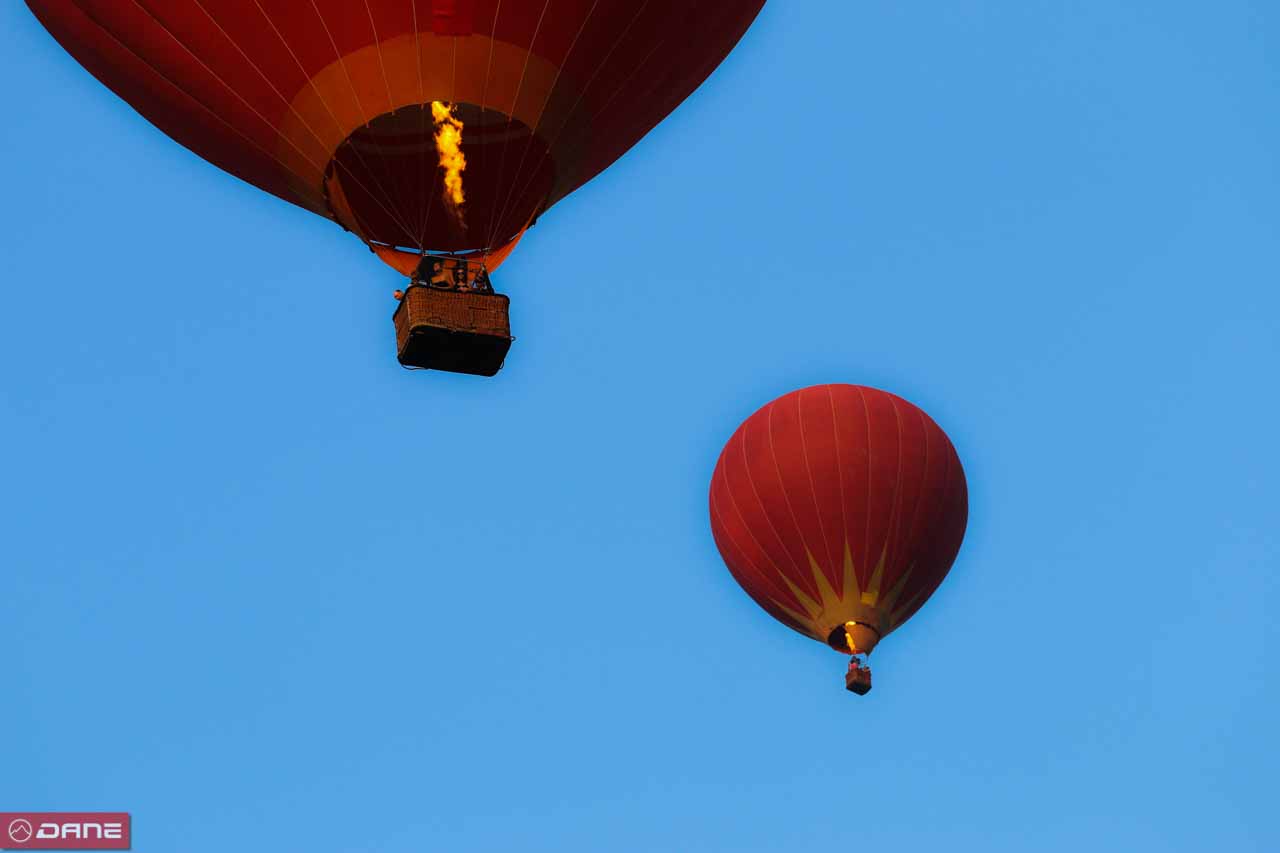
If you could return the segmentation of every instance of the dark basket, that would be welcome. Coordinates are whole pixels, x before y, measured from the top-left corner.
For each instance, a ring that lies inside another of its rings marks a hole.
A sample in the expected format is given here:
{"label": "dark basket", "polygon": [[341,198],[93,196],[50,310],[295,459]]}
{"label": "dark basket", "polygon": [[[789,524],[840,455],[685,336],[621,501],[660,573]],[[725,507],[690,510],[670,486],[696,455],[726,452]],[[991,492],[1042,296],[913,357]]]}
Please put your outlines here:
{"label": "dark basket", "polygon": [[513,340],[510,334],[508,297],[500,294],[438,289],[423,285],[412,285],[406,291],[394,315],[399,361],[402,365],[493,377],[502,366]]}
{"label": "dark basket", "polygon": [[871,690],[871,673],[869,669],[855,669],[846,673],[846,689],[859,695],[864,695]]}

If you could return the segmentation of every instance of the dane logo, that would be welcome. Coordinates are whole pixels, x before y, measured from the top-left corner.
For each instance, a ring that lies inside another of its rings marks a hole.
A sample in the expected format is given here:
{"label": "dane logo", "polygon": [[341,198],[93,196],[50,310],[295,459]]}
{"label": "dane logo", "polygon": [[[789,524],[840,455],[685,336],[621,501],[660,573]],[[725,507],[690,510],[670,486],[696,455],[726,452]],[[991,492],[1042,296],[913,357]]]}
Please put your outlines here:
{"label": "dane logo", "polygon": [[25,819],[19,818],[15,818],[9,825],[8,831],[9,839],[16,843],[25,843],[33,838],[33,829],[31,823]]}
{"label": "dane logo", "polygon": [[9,850],[128,850],[131,846],[131,821],[128,813],[32,813],[0,813],[0,849]]}

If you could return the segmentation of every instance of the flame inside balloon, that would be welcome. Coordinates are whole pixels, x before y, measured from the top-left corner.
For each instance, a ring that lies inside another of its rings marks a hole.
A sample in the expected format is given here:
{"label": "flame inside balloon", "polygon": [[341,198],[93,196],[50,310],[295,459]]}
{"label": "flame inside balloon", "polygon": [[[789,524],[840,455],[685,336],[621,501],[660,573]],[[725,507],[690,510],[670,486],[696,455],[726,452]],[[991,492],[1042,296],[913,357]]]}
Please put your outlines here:
{"label": "flame inside balloon", "polygon": [[435,138],[440,168],[444,170],[445,202],[454,218],[460,227],[466,227],[462,206],[465,202],[465,194],[463,186],[463,174],[467,164],[461,147],[464,124],[454,114],[452,106],[440,101],[433,101],[431,107],[436,129]]}

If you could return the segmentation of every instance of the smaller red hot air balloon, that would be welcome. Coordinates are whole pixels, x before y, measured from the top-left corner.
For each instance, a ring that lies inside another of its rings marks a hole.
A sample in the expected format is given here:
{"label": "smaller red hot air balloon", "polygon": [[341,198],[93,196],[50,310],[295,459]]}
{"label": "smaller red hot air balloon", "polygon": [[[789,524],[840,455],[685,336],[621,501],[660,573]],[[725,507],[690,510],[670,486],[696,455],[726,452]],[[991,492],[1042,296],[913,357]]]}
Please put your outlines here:
{"label": "smaller red hot air balloon", "polygon": [[865,660],[879,641],[904,623],[925,603],[947,574],[960,548],[967,521],[967,486],[961,463],[947,435],[919,408],[888,392],[861,386],[840,384],[809,387],[783,396],[759,409],[738,428],[723,450],[713,474],[710,491],[711,528],[719,550],[733,577],[762,608],[787,626],[851,656],[845,687],[859,695],[870,691],[871,675]]}

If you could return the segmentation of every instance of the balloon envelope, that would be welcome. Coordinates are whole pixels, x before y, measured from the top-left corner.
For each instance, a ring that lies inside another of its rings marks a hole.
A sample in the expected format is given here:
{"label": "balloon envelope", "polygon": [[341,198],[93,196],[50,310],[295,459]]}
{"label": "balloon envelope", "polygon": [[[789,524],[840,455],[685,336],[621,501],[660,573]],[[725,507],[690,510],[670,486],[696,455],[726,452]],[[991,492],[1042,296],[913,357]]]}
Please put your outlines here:
{"label": "balloon envelope", "polygon": [[[28,0],[29,6],[59,42],[94,75],[170,136],[216,165],[280,197],[338,222],[368,242],[414,250],[491,251],[511,244],[538,215],[620,157],[699,85],[740,39],[765,0],[147,0]],[[431,102],[446,102],[463,125],[464,215],[454,216],[443,194]]]}
{"label": "balloon envelope", "polygon": [[[711,524],[716,543],[730,571],[747,593],[771,615],[795,630],[845,651],[867,652],[920,608],[946,576],[962,542],[967,519],[967,487],[960,461],[948,437],[922,410],[888,392],[852,385],[823,385],[792,392],[764,406],[740,426],[723,450],[713,475],[710,492]],[[857,649],[845,647],[847,624],[856,622]]]}

